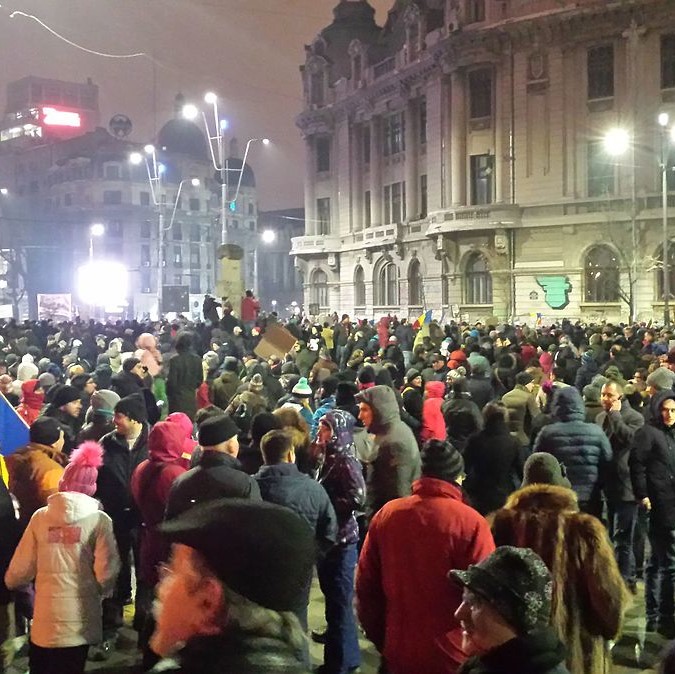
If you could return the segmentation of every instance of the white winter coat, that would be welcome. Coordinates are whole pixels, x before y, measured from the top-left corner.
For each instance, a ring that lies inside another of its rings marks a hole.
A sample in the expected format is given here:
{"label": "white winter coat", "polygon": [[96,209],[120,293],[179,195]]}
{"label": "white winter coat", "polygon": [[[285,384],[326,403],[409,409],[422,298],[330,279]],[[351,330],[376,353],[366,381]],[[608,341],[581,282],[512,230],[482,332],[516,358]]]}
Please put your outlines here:
{"label": "white winter coat", "polygon": [[47,505],[34,513],[9,565],[4,579],[10,590],[35,579],[35,601],[31,640],[38,646],[46,648],[62,648],[98,643],[102,638],[102,624],[101,601],[113,588],[121,565],[113,533],[112,519],[100,509],[98,501],[82,493],[60,492],[49,497]]}

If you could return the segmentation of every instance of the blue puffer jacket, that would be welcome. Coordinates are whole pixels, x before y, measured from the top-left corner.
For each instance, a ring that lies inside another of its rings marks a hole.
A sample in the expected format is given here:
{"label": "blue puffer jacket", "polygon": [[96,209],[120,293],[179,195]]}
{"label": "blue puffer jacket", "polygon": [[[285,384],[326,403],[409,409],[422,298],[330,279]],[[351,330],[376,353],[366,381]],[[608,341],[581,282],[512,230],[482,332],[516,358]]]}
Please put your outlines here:
{"label": "blue puffer jacket", "polygon": [[536,439],[534,447],[534,452],[548,452],[557,458],[567,468],[567,475],[580,502],[586,502],[599,495],[602,475],[612,456],[611,446],[607,437],[601,428],[595,424],[585,422],[585,410],[583,401],[577,389],[572,386],[557,390],[553,402],[553,423],[543,427]]}

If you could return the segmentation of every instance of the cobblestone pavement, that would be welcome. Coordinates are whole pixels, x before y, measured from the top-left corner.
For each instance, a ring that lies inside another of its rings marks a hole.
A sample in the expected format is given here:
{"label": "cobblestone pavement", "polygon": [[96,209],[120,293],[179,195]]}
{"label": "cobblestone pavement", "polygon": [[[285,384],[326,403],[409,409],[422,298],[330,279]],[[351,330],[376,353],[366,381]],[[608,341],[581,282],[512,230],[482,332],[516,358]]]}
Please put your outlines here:
{"label": "cobblestone pavement", "polygon": [[[653,669],[666,642],[662,637],[652,634],[645,636],[645,630],[642,587],[626,619],[623,638],[613,647],[614,674],[654,673]],[[87,671],[102,674],[131,674],[137,672],[136,635],[128,626],[121,631],[116,648],[108,661],[101,663],[88,662]],[[324,626],[323,617],[323,598],[315,581],[311,597],[309,616],[310,628],[320,629]],[[363,674],[377,674],[379,658],[373,646],[364,639],[360,639],[363,661],[360,671]],[[7,674],[24,674],[28,670],[26,657],[16,658],[9,669]],[[313,661],[317,666],[322,660],[322,646],[312,643],[310,648]],[[132,609],[125,611],[125,622],[131,624]]]}

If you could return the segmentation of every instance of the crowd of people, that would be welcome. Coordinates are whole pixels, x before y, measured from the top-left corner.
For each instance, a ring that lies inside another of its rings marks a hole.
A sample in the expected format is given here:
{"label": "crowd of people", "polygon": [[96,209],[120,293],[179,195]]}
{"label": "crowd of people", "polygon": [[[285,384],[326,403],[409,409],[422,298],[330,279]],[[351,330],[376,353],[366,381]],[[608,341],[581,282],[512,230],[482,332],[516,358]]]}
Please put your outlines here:
{"label": "crowd of people", "polygon": [[[210,302],[203,321],[116,322],[7,322],[0,327],[0,391],[29,428],[29,443],[0,459],[0,642],[25,633],[31,673],[80,674],[88,658],[107,659],[124,623],[124,608],[132,603],[142,671],[299,673],[312,671],[307,638],[324,644],[323,674],[347,674],[360,668],[359,629],[378,649],[382,674],[599,674],[612,670],[611,646],[621,636],[624,616],[644,580],[646,630],[675,640],[675,345],[671,331],[636,325],[584,325],[567,321],[551,326],[415,323],[389,316],[374,322],[335,314],[319,320],[258,315],[253,305],[243,321],[225,304]],[[255,352],[272,325],[283,326],[297,342],[288,353],[261,359]],[[308,630],[308,604],[315,574],[325,601],[325,629]]]}

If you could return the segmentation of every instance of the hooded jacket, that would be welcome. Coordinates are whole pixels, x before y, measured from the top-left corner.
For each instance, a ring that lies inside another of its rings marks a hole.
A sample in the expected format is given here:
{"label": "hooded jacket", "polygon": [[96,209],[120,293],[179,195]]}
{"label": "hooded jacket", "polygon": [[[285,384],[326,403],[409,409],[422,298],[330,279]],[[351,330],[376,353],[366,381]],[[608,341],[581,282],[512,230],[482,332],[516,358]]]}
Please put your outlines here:
{"label": "hooded jacket", "polygon": [[181,459],[181,463],[185,466],[186,470],[190,468],[192,454],[198,445],[198,443],[192,436],[194,429],[193,423],[186,414],[178,412],[168,415],[167,420],[177,425],[181,430],[183,437],[183,441]]}
{"label": "hooded jacket", "polygon": [[657,393],[650,402],[651,420],[636,431],[629,459],[631,478],[635,499],[640,501],[648,497],[651,503],[650,523],[666,529],[675,529],[675,427],[668,428],[662,423],[660,409],[664,402],[669,399],[675,400],[675,392],[669,390]]}
{"label": "hooded jacket", "polygon": [[241,382],[237,373],[230,371],[224,371],[221,375],[212,382],[211,388],[211,392],[213,404],[222,409],[226,409],[236,394]]}
{"label": "hooded jacket", "polygon": [[362,510],[365,504],[366,487],[360,462],[357,460],[354,439],[354,430],[357,420],[348,412],[336,409],[328,412],[323,418],[332,430],[332,436],[325,448],[325,453],[318,471],[318,480],[326,490],[335,509],[338,523],[338,544],[351,544],[359,541],[359,530],[356,517]]}
{"label": "hooded jacket", "polygon": [[44,393],[41,389],[38,393],[34,390],[40,385],[38,379],[31,379],[21,384],[21,403],[17,408],[17,412],[29,426],[38,418],[44,402]]}
{"label": "hooded jacket", "polygon": [[534,452],[548,452],[557,458],[567,468],[567,475],[581,503],[588,502],[599,496],[605,471],[612,457],[611,446],[607,437],[600,427],[595,424],[585,422],[585,410],[583,400],[575,387],[565,387],[555,392],[553,402],[553,423],[543,427],[535,441]]}
{"label": "hooded jacket", "polygon": [[120,565],[111,518],[101,511],[97,500],[84,494],[73,492],[60,492],[49,497],[47,506],[39,509],[32,518],[18,546],[5,576],[8,587],[15,588],[35,579],[35,598],[34,615],[31,631],[31,641],[42,648],[62,648],[98,643],[102,638],[101,601],[113,588]]}
{"label": "hooded jacket", "polygon": [[423,402],[422,415],[422,425],[420,431],[420,441],[424,442],[431,439],[445,440],[447,432],[444,418],[441,409],[445,392],[445,383],[438,381],[429,381],[425,386],[425,398]]}
{"label": "hooded jacket", "polygon": [[386,386],[378,385],[358,393],[354,398],[369,405],[374,418],[367,432],[375,435],[374,448],[377,456],[368,467],[366,505],[366,514],[370,518],[387,502],[410,494],[412,483],[420,476],[421,464],[418,446],[414,436],[408,425],[401,421],[398,403],[394,391]]}
{"label": "hooded jacket", "polygon": [[177,423],[170,421],[159,421],[148,434],[148,458],[136,467],[131,478],[131,494],[141,515],[142,523],[140,542],[140,563],[139,578],[150,586],[154,586],[158,582],[157,569],[158,564],[168,559],[169,548],[164,539],[156,530],[156,525],[163,521],[171,487],[175,479],[187,470],[182,458],[184,442],[184,432]]}
{"label": "hooded jacket", "polygon": [[162,356],[157,347],[157,343],[155,337],[149,333],[142,333],[138,338],[136,344],[138,349],[133,355],[140,360],[142,364],[148,368],[148,374],[154,378],[160,373],[162,365]]}
{"label": "hooded jacket", "polygon": [[9,476],[9,489],[19,502],[20,510],[20,522],[24,528],[33,514],[38,509],[46,505],[48,497],[57,492],[59,481],[62,477],[67,458],[63,453],[55,451],[52,447],[35,443],[30,443],[24,447],[6,457],[6,463]]}

